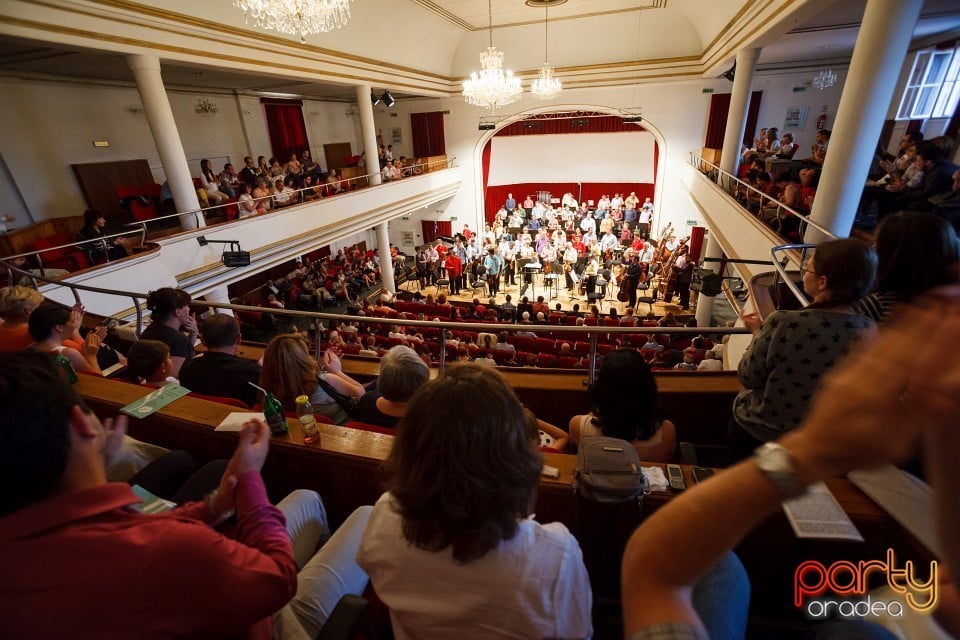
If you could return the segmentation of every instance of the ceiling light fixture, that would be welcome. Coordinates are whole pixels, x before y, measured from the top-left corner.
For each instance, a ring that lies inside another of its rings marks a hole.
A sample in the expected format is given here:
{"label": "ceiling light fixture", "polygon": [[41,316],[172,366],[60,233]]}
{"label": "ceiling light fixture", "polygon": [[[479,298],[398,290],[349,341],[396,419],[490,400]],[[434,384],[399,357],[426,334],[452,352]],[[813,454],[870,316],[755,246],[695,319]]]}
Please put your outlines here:
{"label": "ceiling light fixture", "polygon": [[545,5],[545,49],[544,64],[539,70],[538,78],[533,81],[531,85],[531,91],[535,97],[541,100],[551,100],[559,96],[562,90],[562,84],[560,80],[554,77],[554,70],[548,61],[548,15],[549,5]]}
{"label": "ceiling light fixture", "polygon": [[822,90],[833,87],[836,83],[837,79],[836,73],[829,69],[818,72],[812,81],[812,85],[818,89]]}
{"label": "ceiling light fixture", "polygon": [[307,35],[326,32],[343,27],[350,17],[350,0],[234,0],[233,4],[244,12],[245,19],[252,19],[261,28],[299,36],[300,44],[305,44]]}
{"label": "ceiling light fixture", "polygon": [[487,49],[480,54],[481,70],[479,75],[474,71],[468,80],[464,81],[462,94],[468,104],[495,110],[499,107],[513,103],[521,98],[523,89],[519,79],[513,77],[512,71],[503,71],[503,52],[497,50],[492,44],[492,0],[488,0],[489,34],[489,44]]}
{"label": "ceiling light fixture", "polygon": [[385,89],[383,93],[380,97],[380,99],[385,105],[385,106],[389,108],[394,106],[395,100],[391,94]]}
{"label": "ceiling light fixture", "polygon": [[381,102],[381,99],[373,92],[371,92],[371,97],[372,105],[375,106]]}

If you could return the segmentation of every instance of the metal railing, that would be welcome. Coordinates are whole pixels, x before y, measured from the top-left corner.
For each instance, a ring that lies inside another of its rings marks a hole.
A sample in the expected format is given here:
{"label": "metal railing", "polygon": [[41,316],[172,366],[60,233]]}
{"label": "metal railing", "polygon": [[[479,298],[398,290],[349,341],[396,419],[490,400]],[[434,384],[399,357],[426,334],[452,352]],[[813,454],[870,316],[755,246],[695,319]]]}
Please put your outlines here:
{"label": "metal railing", "polygon": [[[787,214],[800,220],[800,234],[802,238],[807,227],[812,227],[829,239],[837,239],[831,231],[809,219],[808,214],[790,207],[722,169],[717,165],[691,153],[691,164],[702,174],[730,194],[739,207],[747,214],[754,215],[749,209],[744,208],[736,196],[743,191],[756,194],[760,207],[758,214],[763,211],[765,201],[768,211],[771,206],[775,208],[778,234],[783,220]],[[801,268],[809,253],[817,245],[806,243],[795,243],[773,246],[770,251],[776,275],[774,283],[776,287],[781,280],[802,306],[810,305],[810,300],[790,275],[787,269],[788,264],[796,264],[797,270]],[[797,250],[800,254],[799,263],[795,257]]]}
{"label": "metal railing", "polygon": [[[316,333],[318,344],[318,354],[323,321],[342,323],[364,323],[417,327],[437,328],[438,353],[438,365],[442,374],[447,363],[445,330],[455,330],[498,334],[502,332],[531,332],[535,334],[561,332],[565,334],[583,334],[589,340],[587,385],[595,380],[599,351],[598,347],[600,334],[662,334],[695,336],[704,334],[717,335],[750,333],[746,328],[710,327],[628,327],[512,324],[502,323],[462,322],[415,320],[369,316],[348,315],[202,301],[191,301],[191,306],[204,309],[229,310],[309,319]],[[143,307],[148,294],[144,293],[108,289],[55,280],[40,276],[35,276],[0,259],[0,264],[11,273],[70,289],[77,304],[82,304],[81,291],[132,298],[135,318],[133,332],[139,339],[143,326]],[[115,318],[124,321],[129,314]]]}

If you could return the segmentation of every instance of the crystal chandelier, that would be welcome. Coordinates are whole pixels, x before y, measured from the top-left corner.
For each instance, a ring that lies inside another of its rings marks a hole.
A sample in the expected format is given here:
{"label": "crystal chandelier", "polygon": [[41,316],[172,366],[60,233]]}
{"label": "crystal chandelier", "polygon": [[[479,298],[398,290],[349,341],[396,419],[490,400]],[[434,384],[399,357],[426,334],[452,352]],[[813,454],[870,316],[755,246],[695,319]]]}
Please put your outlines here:
{"label": "crystal chandelier", "polygon": [[489,28],[489,45],[485,52],[480,53],[481,69],[479,75],[474,71],[469,80],[464,81],[462,94],[468,104],[494,109],[514,102],[520,99],[522,95],[522,86],[519,78],[514,78],[512,72],[503,70],[503,52],[497,50],[492,43],[492,0],[488,0]]}
{"label": "crystal chandelier", "polygon": [[305,44],[307,35],[326,32],[340,28],[345,25],[350,16],[349,0],[234,0],[233,5],[244,11],[245,20],[252,18],[256,25],[262,28],[299,36],[300,44]]}
{"label": "crystal chandelier", "polygon": [[830,69],[829,69],[818,72],[812,81],[812,85],[819,90],[823,90],[832,87],[836,84],[837,78],[836,74]]}
{"label": "crystal chandelier", "polygon": [[531,91],[536,98],[543,100],[550,100],[555,98],[560,94],[562,87],[560,80],[554,77],[554,70],[548,61],[548,5],[545,5],[545,61],[543,65],[539,70],[538,78],[533,81],[531,85]]}

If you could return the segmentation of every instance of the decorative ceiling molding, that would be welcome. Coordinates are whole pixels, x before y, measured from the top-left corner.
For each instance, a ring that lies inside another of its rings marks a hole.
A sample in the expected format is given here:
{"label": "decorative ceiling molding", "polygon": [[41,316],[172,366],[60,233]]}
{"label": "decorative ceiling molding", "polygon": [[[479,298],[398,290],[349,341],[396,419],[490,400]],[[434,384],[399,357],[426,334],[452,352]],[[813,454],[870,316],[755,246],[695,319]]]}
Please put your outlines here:
{"label": "decorative ceiling molding", "polygon": [[[434,13],[460,28],[470,32],[485,31],[490,27],[486,24],[474,25],[465,19],[444,8],[432,0],[409,0],[413,3]],[[565,16],[556,16],[551,18],[549,22],[556,22],[636,12],[654,9],[665,8],[667,0],[653,0],[651,4],[607,11],[581,13]],[[496,23],[492,25],[494,29],[540,24],[544,21],[537,19],[532,19],[523,21]]]}

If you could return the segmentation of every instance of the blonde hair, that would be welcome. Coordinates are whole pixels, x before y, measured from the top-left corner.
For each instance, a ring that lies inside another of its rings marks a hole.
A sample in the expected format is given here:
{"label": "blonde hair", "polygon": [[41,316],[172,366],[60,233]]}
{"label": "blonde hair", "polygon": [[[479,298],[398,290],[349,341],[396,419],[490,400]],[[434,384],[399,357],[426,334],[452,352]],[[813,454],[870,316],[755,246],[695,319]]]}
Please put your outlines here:
{"label": "blonde hair", "polygon": [[279,335],[272,339],[265,349],[259,382],[260,386],[274,394],[283,405],[291,408],[294,406],[296,397],[300,395],[311,395],[318,385],[317,379],[320,369],[319,365],[309,352],[309,346],[306,339],[300,334],[293,333]]}
{"label": "blonde hair", "polygon": [[44,301],[43,295],[34,289],[18,285],[0,288],[0,318],[7,320],[15,320],[23,318],[28,315],[27,309],[34,310]]}

